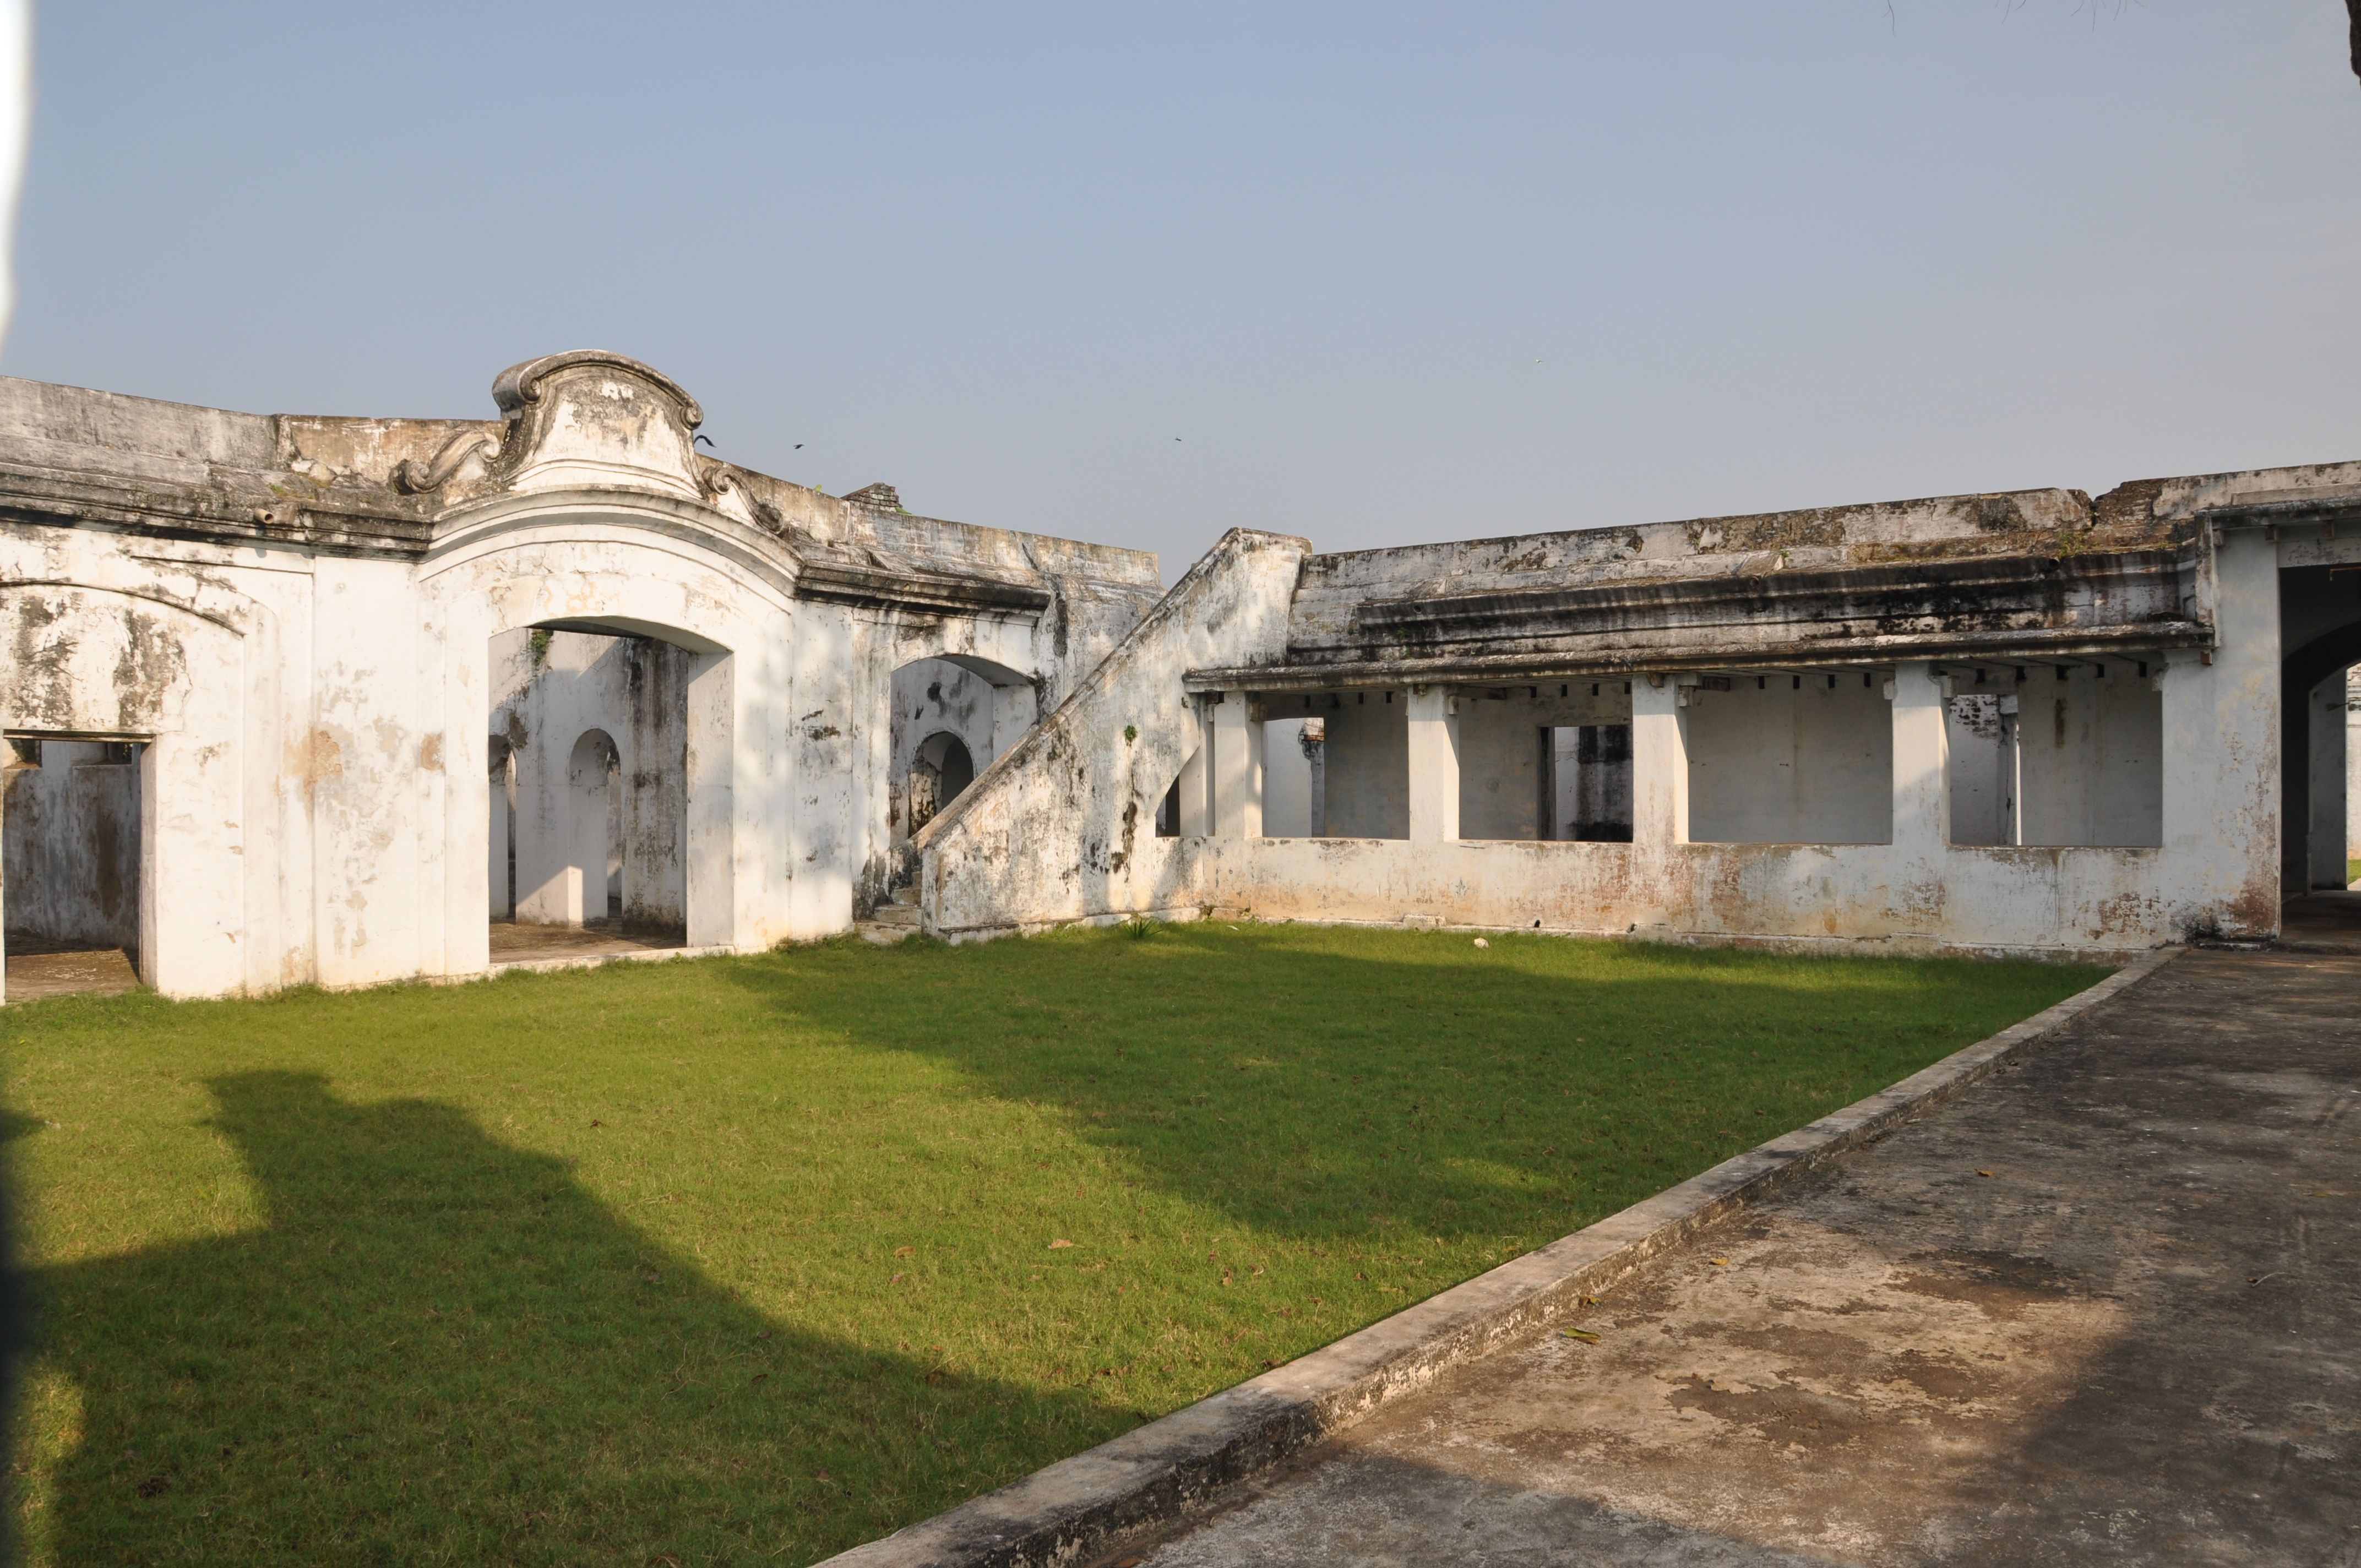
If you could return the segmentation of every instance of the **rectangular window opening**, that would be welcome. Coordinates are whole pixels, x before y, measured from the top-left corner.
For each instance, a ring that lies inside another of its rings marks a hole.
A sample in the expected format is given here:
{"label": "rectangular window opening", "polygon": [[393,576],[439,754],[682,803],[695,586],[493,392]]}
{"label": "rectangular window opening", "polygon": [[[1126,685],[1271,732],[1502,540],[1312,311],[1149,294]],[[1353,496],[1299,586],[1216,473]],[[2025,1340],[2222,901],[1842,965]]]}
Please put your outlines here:
{"label": "rectangular window opening", "polygon": [[1272,838],[1326,837],[1325,740],[1328,720],[1324,713],[1312,716],[1269,719],[1263,724],[1263,836]]}
{"label": "rectangular window opening", "polygon": [[1893,718],[1880,672],[1871,671],[1857,685],[1829,671],[1808,682],[1796,674],[1784,688],[1763,679],[1735,681],[1709,678],[1682,693],[1689,774],[1690,840],[1700,843],[1849,845],[1892,841]]}
{"label": "rectangular window opening", "polygon": [[[1406,705],[1392,703],[1389,692],[1376,704],[1367,701],[1367,692],[1356,692],[1351,702],[1338,702],[1326,712],[1317,741],[1317,788],[1318,825],[1312,834],[1325,838],[1407,839],[1409,835],[1409,737]],[[1270,786],[1275,754],[1296,742],[1281,740],[1275,724],[1266,740],[1266,834],[1275,834]],[[1312,803],[1306,802],[1303,814],[1308,820]]]}
{"label": "rectangular window opening", "polygon": [[2022,685],[2019,670],[1954,672],[1946,708],[1949,843],[1962,847],[2142,848],[2160,846],[2162,819],[2162,696],[2140,661],[2116,661],[2111,676],[2106,663],[2059,667],[2052,681]]}
{"label": "rectangular window opening", "polygon": [[1459,773],[1460,837],[1463,840],[1629,842],[1631,838],[1631,705],[1616,683],[1565,683],[1557,693],[1514,687],[1515,696],[1485,688],[1461,693],[1456,718]]}

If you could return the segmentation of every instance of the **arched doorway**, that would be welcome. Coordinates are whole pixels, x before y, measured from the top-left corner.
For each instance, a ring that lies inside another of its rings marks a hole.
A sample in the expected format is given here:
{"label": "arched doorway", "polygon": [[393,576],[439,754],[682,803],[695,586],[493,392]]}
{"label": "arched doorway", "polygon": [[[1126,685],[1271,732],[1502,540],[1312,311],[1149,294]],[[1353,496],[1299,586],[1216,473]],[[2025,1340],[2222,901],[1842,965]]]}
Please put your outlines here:
{"label": "arched doorway", "polygon": [[975,774],[972,755],[961,737],[948,731],[939,731],[926,738],[917,749],[906,783],[909,831],[915,834],[972,784]]}
{"label": "arched doorway", "polygon": [[887,812],[892,844],[902,845],[972,782],[976,775],[1033,722],[1032,686],[1010,672],[974,661],[935,657],[917,660],[895,670],[893,679]]}

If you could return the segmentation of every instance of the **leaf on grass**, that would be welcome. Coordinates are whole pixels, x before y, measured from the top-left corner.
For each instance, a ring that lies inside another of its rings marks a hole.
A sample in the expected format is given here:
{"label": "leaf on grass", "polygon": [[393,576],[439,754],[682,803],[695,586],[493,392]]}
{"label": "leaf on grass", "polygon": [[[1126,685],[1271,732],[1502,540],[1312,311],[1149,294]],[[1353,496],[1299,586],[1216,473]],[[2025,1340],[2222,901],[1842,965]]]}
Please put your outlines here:
{"label": "leaf on grass", "polygon": [[1595,1343],[1599,1342],[1599,1335],[1592,1332],[1572,1328],[1567,1328],[1561,1331],[1562,1334],[1565,1337],[1587,1343]]}
{"label": "leaf on grass", "polygon": [[766,1372],[755,1375],[751,1381],[754,1384],[759,1384],[766,1380],[770,1375]]}
{"label": "leaf on grass", "polygon": [[916,1249],[911,1245],[903,1245],[895,1249],[894,1255],[899,1257],[912,1255]]}
{"label": "leaf on grass", "polygon": [[1073,1247],[1074,1244],[1070,1240],[1062,1238],[1057,1238],[1048,1244],[1048,1249],[1052,1250]]}

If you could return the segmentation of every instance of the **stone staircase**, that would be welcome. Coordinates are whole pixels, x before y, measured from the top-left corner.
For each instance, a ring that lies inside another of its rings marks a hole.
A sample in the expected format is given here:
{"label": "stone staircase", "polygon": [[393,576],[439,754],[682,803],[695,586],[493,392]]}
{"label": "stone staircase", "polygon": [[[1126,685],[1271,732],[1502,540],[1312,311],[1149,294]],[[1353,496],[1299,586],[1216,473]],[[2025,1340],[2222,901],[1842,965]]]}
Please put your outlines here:
{"label": "stone staircase", "polygon": [[856,929],[865,941],[881,944],[891,944],[920,932],[923,928],[917,887],[905,885],[893,890],[888,900],[876,905],[868,918],[856,922]]}

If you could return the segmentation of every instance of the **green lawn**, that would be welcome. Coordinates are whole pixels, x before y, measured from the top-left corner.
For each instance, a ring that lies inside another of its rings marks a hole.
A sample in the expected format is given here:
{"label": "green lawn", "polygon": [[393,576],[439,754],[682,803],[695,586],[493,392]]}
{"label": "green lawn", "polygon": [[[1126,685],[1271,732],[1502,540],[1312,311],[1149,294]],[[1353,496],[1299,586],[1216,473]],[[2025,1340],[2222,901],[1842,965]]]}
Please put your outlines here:
{"label": "green lawn", "polygon": [[13,1465],[28,1552],[36,1563],[802,1563],[909,1522],[1312,1348],[1872,1090],[2092,982],[2102,970],[2027,963],[1825,959],[1558,940],[1218,924],[948,948],[834,943],[765,956],[240,1003],[70,999],[9,1008],[5,1130],[43,1319]]}

